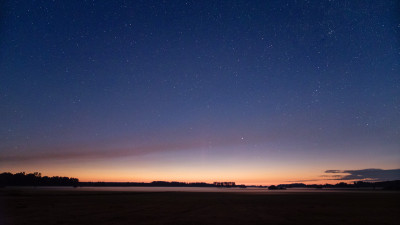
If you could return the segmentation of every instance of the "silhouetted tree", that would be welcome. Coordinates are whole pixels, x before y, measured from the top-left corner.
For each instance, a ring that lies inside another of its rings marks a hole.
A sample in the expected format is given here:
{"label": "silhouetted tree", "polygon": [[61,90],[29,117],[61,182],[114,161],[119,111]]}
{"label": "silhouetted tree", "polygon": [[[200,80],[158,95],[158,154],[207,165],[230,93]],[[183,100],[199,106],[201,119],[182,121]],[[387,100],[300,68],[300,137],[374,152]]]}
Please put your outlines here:
{"label": "silhouetted tree", "polygon": [[57,177],[46,177],[48,176],[42,177],[40,172],[36,172],[28,174],[24,172],[16,173],[17,174],[7,173],[8,172],[0,174],[0,186],[75,186],[79,184],[79,180],[77,178],[61,177],[55,176]]}

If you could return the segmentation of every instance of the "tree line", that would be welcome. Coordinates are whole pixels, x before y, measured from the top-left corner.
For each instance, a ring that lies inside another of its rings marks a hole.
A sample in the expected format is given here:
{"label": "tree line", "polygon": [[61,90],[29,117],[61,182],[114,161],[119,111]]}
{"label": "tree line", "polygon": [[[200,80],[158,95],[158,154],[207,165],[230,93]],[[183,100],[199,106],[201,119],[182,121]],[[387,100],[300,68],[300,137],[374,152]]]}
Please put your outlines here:
{"label": "tree line", "polygon": [[382,181],[376,182],[360,181],[356,181],[352,183],[348,183],[342,182],[335,184],[309,184],[307,185],[303,183],[281,184],[276,186],[274,185],[269,186],[269,189],[276,189],[297,188],[315,188],[319,189],[324,188],[370,188],[375,189],[396,190],[400,190],[400,180],[395,180],[393,181]]}
{"label": "tree line", "polygon": [[76,178],[74,178],[55,176],[51,177],[45,176],[42,177],[40,172],[28,173],[22,172],[13,174],[8,172],[0,173],[0,186],[56,186],[78,186],[80,181]]}

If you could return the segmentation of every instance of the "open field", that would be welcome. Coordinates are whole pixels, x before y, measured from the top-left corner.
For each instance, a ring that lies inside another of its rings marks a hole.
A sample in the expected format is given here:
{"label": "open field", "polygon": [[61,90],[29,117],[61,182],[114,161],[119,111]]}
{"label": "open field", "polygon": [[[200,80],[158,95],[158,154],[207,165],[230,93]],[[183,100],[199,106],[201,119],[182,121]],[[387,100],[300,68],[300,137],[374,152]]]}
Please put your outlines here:
{"label": "open field", "polygon": [[0,189],[0,224],[10,225],[17,224],[41,225],[52,224],[206,224],[364,224],[398,224],[400,220],[400,192],[387,192],[383,191],[369,192],[291,192],[287,193],[283,192],[220,193],[184,192],[123,192],[101,191],[35,190],[20,190]]}

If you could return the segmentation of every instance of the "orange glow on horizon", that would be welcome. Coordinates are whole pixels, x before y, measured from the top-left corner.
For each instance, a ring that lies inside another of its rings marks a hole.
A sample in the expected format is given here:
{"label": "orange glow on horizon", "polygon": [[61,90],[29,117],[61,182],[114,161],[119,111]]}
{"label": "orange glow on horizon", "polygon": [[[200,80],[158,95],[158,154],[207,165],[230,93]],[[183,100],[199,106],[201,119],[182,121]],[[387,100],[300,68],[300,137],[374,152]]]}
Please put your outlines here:
{"label": "orange glow on horizon", "polygon": [[[220,182],[235,182],[236,184],[253,185],[271,185],[295,183],[314,184],[335,184],[343,181],[338,180],[316,179],[309,181],[297,181],[289,178],[288,174],[278,174],[265,178],[261,178],[258,176],[248,176],[245,174],[240,174],[240,176],[227,175],[225,176],[206,176],[198,175],[191,177],[187,174],[184,174],[172,176],[167,174],[159,175],[161,174],[150,174],[138,176],[134,176],[130,173],[124,172],[115,173],[115,171],[102,173],[75,171],[71,171],[67,173],[55,170],[51,171],[35,171],[14,170],[6,172],[14,173],[23,172],[30,173],[37,172],[41,172],[43,176],[63,176],[77,178],[82,182],[135,182],[142,183],[140,182],[148,183],[154,181],[163,181],[172,182],[172,181],[189,183],[196,182],[212,183],[217,181]],[[351,183],[354,181],[345,181],[345,183]]]}

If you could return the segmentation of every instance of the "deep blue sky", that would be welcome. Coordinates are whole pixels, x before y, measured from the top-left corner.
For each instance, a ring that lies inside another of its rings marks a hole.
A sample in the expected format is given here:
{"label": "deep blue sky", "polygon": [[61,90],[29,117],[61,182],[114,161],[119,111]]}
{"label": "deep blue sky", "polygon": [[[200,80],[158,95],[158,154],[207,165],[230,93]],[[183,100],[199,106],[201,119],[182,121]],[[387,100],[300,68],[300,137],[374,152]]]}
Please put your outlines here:
{"label": "deep blue sky", "polygon": [[[69,170],[76,160],[93,163],[72,174],[78,175],[88,170],[95,170],[107,160],[117,163],[122,156],[129,159],[120,168],[111,163],[110,170],[136,172],[140,169],[130,164],[141,164],[143,168],[164,170],[159,161],[173,160],[166,167],[181,171],[192,165],[197,168],[192,177],[171,173],[160,178],[208,179],[205,168],[217,169],[220,164],[261,165],[253,170],[280,170],[289,166],[292,170],[363,169],[372,167],[388,169],[400,166],[400,8],[397,1],[133,1],[2,1],[0,10],[0,148],[1,170],[40,169],[45,172],[57,168],[61,171]],[[267,182],[269,175],[260,176],[257,182]],[[190,163],[176,166],[175,158]],[[37,161],[45,160],[47,167],[38,167]],[[220,175],[230,177],[233,172],[227,171]],[[316,161],[321,162],[320,166],[309,168]],[[223,158],[237,156],[225,162]],[[262,165],[274,165],[266,169]],[[235,174],[241,168],[234,168]]]}

